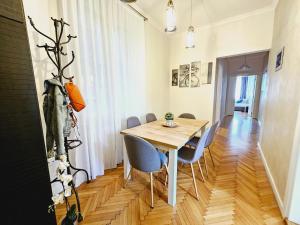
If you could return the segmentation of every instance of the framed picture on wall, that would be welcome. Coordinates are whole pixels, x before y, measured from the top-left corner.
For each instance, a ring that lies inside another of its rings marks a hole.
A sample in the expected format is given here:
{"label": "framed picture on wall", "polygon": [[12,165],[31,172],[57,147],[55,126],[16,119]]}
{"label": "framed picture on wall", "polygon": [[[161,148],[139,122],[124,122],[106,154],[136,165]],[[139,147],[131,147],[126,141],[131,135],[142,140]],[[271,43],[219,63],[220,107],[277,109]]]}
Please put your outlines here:
{"label": "framed picture on wall", "polygon": [[200,78],[201,66],[201,62],[199,61],[197,62],[192,62],[191,65],[191,87],[200,87]]}
{"label": "framed picture on wall", "polygon": [[186,64],[184,65],[180,65],[179,72],[179,87],[189,87],[190,79],[189,74],[190,76],[190,64]]}
{"label": "framed picture on wall", "polygon": [[211,84],[212,82],[212,74],[213,66],[213,62],[209,62],[208,65],[208,71],[207,80],[207,84]]}
{"label": "framed picture on wall", "polygon": [[178,86],[178,69],[173,69],[172,72],[172,86]]}
{"label": "framed picture on wall", "polygon": [[207,63],[203,63],[201,66],[201,71],[200,80],[201,84],[211,84],[212,76],[212,69],[213,63],[211,62]]}
{"label": "framed picture on wall", "polygon": [[284,53],[284,46],[276,56],[276,62],[275,71],[277,71],[281,69],[282,68]]}

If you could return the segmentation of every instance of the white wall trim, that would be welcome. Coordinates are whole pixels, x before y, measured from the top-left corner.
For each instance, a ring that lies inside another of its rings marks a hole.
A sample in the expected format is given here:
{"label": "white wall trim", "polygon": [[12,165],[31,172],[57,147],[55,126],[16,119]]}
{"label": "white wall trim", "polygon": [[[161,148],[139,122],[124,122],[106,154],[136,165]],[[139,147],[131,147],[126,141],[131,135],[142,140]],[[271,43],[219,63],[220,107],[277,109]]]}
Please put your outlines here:
{"label": "white wall trim", "polygon": [[283,218],[287,217],[286,216],[285,208],[282,200],[279,193],[274,180],[272,174],[265,157],[260,144],[259,141],[257,144],[260,154],[261,155],[264,166],[265,169],[274,194],[278,204],[280,210]]}

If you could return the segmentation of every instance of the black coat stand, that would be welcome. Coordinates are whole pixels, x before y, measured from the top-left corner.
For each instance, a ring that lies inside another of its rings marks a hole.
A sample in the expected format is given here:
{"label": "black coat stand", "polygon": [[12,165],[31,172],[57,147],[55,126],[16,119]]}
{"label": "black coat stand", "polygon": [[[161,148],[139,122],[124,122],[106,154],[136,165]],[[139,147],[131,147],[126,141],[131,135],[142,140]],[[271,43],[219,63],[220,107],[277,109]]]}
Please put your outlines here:
{"label": "black coat stand", "polygon": [[[52,44],[37,45],[38,48],[44,48],[48,56],[52,63],[56,66],[57,70],[57,74],[52,73],[52,76],[57,79],[61,82],[62,86],[64,86],[63,78],[70,81],[75,77],[66,77],[64,74],[64,70],[74,62],[75,56],[72,50],[72,59],[66,65],[62,66],[62,61],[61,63],[62,56],[67,56],[67,53],[64,52],[63,46],[69,43],[72,39],[77,38],[77,36],[67,35],[67,40],[62,42],[62,38],[64,31],[64,26],[71,26],[62,19],[59,20],[51,17],[52,22],[53,20],[55,31],[55,38],[51,38],[51,37],[43,33],[35,27],[32,18],[28,16],[31,25],[34,29],[36,31],[41,35],[48,39]],[[69,158],[69,150],[74,149],[83,143],[79,140],[69,140],[66,136],[64,139],[64,143],[67,160],[70,165],[67,170],[67,174],[75,176],[79,172],[84,172],[86,175],[87,183],[90,183],[89,175],[87,171],[83,169],[76,168],[70,163]],[[81,212],[80,200],[73,181],[72,180],[71,185],[73,193],[75,194],[78,212],[77,220],[80,222],[84,219]],[[56,178],[50,182],[53,183],[58,182],[62,182]],[[68,200],[66,197],[66,205],[68,209],[69,207]],[[72,175],[71,169],[75,171]]]}

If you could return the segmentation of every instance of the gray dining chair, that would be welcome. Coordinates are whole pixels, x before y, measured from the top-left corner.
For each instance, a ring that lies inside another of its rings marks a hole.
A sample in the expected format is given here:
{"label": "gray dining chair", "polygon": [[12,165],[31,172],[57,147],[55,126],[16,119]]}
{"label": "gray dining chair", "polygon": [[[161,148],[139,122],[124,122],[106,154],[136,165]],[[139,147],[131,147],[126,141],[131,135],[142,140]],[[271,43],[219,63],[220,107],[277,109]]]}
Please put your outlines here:
{"label": "gray dining chair", "polygon": [[127,120],[127,129],[132,128],[138,126],[142,125],[141,124],[139,119],[137,118],[139,117],[133,116],[131,118],[130,116]]}
{"label": "gray dining chair", "polygon": [[[213,167],[215,167],[215,165],[211,152],[210,147],[214,139],[215,134],[219,124],[219,122],[215,122],[217,123],[213,124],[209,130],[209,133],[207,139],[205,143],[205,148],[208,149],[209,154],[212,161]],[[196,147],[200,139],[199,137],[194,137],[186,144],[189,146]],[[205,161],[205,166],[207,174],[208,177],[208,170],[206,162]]]}
{"label": "gray dining chair", "polygon": [[146,122],[149,123],[157,120],[156,115],[153,113],[148,113],[146,116]]}
{"label": "gray dining chair", "polygon": [[202,177],[203,181],[205,181],[203,174],[202,167],[201,169],[200,158],[203,156],[205,159],[204,152],[205,145],[210,129],[207,129],[202,136],[196,147],[196,149],[193,149],[185,146],[178,150],[178,161],[184,164],[190,164],[192,172],[193,181],[197,199],[199,200],[199,196],[196,183],[194,170],[193,165],[193,163],[197,162],[199,167],[200,173]]}
{"label": "gray dining chair", "polygon": [[188,113],[184,113],[180,115],[177,117],[179,118],[193,119],[197,119],[196,118],[193,114]]}
{"label": "gray dining chair", "polygon": [[[158,151],[152,144],[145,140],[141,138],[134,136],[128,135],[124,135],[124,139],[129,160],[131,167],[129,174],[123,187],[125,187],[130,176],[133,168],[143,172],[150,173],[151,195],[151,206],[153,209],[153,203],[154,199],[153,192],[153,172],[159,172],[165,166],[168,175],[168,169],[167,162],[168,164],[168,159],[165,154]],[[167,180],[167,175],[166,178]]]}

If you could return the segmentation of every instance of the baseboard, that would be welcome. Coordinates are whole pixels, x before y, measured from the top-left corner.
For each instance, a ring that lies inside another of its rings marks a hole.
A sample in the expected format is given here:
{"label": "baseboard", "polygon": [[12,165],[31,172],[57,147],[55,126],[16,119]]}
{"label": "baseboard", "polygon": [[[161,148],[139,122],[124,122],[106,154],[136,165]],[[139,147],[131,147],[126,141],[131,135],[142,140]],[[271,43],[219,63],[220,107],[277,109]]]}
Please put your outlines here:
{"label": "baseboard", "polygon": [[300,225],[298,224],[297,224],[286,219],[285,222],[287,225]]}
{"label": "baseboard", "polygon": [[260,144],[259,141],[257,144],[264,166],[265,169],[274,194],[278,204],[280,210],[283,218],[287,217],[286,216],[286,215],[283,202],[280,196],[274,180],[269,167],[266,160]]}

